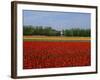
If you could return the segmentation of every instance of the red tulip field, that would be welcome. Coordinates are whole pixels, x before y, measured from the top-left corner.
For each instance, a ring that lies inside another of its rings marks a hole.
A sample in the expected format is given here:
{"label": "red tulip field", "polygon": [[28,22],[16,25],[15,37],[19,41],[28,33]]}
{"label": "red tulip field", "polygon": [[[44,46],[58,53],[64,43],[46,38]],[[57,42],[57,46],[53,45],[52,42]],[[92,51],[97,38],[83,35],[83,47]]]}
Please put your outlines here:
{"label": "red tulip field", "polygon": [[90,41],[34,41],[36,40],[31,41],[25,40],[23,43],[23,69],[32,69],[47,68],[52,68],[67,67],[71,67],[84,66],[88,66],[92,64],[90,64],[91,62],[91,45]]}

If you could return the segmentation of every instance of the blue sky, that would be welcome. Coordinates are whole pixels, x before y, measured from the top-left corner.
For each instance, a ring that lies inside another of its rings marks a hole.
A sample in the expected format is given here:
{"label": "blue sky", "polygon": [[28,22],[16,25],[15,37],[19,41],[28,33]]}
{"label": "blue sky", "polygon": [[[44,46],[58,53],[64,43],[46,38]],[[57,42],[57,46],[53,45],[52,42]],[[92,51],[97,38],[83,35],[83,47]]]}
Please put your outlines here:
{"label": "blue sky", "polygon": [[34,11],[30,10],[23,10],[23,25],[27,25],[40,26],[49,26],[53,28],[53,29],[60,30],[64,29],[77,28],[81,28],[85,29],[90,28],[91,20],[90,22],[91,18],[91,14],[89,13],[82,13],[68,12],[59,12],[45,11],[36,11],[32,10]]}

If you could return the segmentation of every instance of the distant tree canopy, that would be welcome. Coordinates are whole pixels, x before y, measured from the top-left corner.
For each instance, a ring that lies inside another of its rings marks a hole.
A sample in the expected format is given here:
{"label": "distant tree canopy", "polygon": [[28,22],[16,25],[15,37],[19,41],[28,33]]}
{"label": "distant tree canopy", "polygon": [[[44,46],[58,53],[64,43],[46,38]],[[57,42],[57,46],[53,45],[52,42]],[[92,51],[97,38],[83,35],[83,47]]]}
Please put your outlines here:
{"label": "distant tree canopy", "polygon": [[61,31],[53,29],[51,28],[53,27],[50,27],[46,26],[48,27],[38,26],[24,26],[23,29],[23,35],[38,35],[51,36],[62,36],[60,35],[65,36],[73,36],[86,37],[90,37],[91,35],[91,30],[89,29],[82,29],[78,28],[66,29]]}
{"label": "distant tree canopy", "polygon": [[33,26],[35,27],[29,26],[24,26],[23,29],[23,35],[39,35],[52,36],[60,36],[60,31],[58,31],[54,29],[50,28],[52,27],[47,27],[43,28],[42,26]]}
{"label": "distant tree canopy", "polygon": [[91,30],[89,29],[81,29],[77,28],[75,29],[69,29],[63,30],[64,36],[76,36],[79,37],[77,36],[82,37],[90,37],[91,35]]}

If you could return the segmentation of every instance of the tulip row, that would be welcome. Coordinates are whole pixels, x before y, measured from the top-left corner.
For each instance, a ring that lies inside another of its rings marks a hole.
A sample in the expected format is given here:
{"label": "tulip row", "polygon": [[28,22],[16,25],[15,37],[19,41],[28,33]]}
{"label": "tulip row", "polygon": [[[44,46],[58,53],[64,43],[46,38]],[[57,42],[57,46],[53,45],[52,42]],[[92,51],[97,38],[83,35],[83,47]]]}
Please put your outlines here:
{"label": "tulip row", "polygon": [[35,42],[36,41],[24,41],[23,48],[23,69],[28,69],[49,68],[67,67],[83,66],[88,66],[92,64],[90,64],[91,62],[91,46],[90,42],[48,42],[44,41],[46,42],[39,41]]}

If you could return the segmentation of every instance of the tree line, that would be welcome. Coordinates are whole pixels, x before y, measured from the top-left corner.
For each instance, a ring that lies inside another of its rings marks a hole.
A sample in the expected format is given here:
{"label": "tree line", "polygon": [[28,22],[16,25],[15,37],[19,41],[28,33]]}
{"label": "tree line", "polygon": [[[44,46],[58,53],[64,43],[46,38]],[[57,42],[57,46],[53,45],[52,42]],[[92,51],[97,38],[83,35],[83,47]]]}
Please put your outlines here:
{"label": "tree line", "polygon": [[91,35],[91,30],[89,29],[82,29],[78,28],[66,29],[61,30],[63,31],[56,30],[51,27],[47,26],[48,27],[38,26],[24,26],[23,29],[23,35],[38,35],[43,36],[41,35],[46,36],[70,36],[75,37],[73,36],[80,37],[90,37]]}

